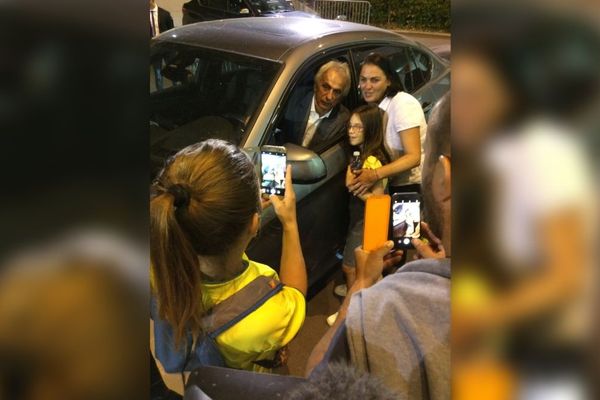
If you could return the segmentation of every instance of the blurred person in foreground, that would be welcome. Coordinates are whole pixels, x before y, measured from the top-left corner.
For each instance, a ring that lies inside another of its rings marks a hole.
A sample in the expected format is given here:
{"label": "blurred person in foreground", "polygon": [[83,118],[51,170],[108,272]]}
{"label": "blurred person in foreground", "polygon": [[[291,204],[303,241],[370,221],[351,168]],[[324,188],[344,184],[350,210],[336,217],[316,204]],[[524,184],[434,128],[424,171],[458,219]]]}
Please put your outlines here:
{"label": "blurred person in foreground", "polygon": [[[507,397],[526,394],[526,382],[514,375],[515,369],[502,367],[502,360],[516,360],[520,369],[547,372],[556,366],[563,371],[574,371],[582,358],[588,318],[589,284],[592,280],[594,195],[588,160],[573,122],[598,94],[598,41],[590,31],[563,18],[538,9],[521,7],[515,9],[496,3],[481,5],[469,3],[453,10],[452,131],[454,148],[460,173],[456,182],[457,212],[457,234],[463,244],[455,249],[453,301],[453,337],[454,372],[460,374],[464,366],[473,365],[471,381],[482,385],[482,365],[492,366]],[[457,399],[465,397],[465,385],[455,385]]]}
{"label": "blurred person in foreground", "polygon": [[93,231],[77,232],[65,239],[25,251],[4,265],[0,277],[0,399],[61,400],[148,399],[148,347],[139,340],[146,335],[147,295],[148,284],[145,252],[115,236]]}
{"label": "blurred person in foreground", "polygon": [[412,240],[420,259],[406,264],[395,273],[379,280],[384,266],[397,262],[403,256],[397,252],[389,254],[393,246],[391,240],[375,251],[367,252],[360,248],[356,248],[357,272],[356,279],[340,309],[338,318],[314,349],[309,359],[307,369],[308,374],[321,361],[338,328],[345,323],[352,362],[360,371],[367,371],[384,382],[401,399],[448,399],[450,394],[450,282],[451,226],[451,197],[450,99],[447,94],[433,109],[425,145],[425,153],[423,169],[423,193],[426,217],[430,224],[423,223],[422,228],[430,244],[418,239]]}
{"label": "blurred person in foreground", "polygon": [[284,400],[364,400],[368,399],[385,400],[392,400],[397,399],[396,394],[391,391],[378,379],[370,374],[357,370],[354,366],[343,363],[335,362],[328,365],[318,374],[314,374],[305,382],[295,387],[284,395]]}

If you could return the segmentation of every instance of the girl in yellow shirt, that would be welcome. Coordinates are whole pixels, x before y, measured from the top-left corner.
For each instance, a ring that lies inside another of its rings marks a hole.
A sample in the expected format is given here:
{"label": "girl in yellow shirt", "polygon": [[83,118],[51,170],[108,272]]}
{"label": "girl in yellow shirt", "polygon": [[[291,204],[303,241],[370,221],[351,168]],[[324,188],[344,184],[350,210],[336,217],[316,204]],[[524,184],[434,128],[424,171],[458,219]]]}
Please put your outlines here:
{"label": "girl in yellow shirt", "polygon": [[[385,149],[383,140],[384,128],[383,124],[385,112],[375,105],[364,105],[353,111],[348,126],[348,136],[349,142],[353,149],[360,152],[362,169],[376,169],[389,162],[390,158]],[[354,282],[355,278],[355,268],[354,249],[362,243],[364,224],[364,201],[374,194],[383,194],[387,184],[387,179],[380,179],[365,193],[358,196],[352,196],[349,203],[350,219],[349,228],[343,255],[343,262],[342,266],[346,281],[346,285],[340,285],[335,288],[335,293],[343,297]],[[351,165],[347,168],[346,185],[350,185],[354,178],[354,173]],[[337,314],[328,317],[328,322],[331,326],[335,321]]]}
{"label": "girl in yellow shirt", "polygon": [[[261,275],[280,280],[284,285],[283,289],[235,325],[217,337],[216,342],[219,351],[228,367],[259,371],[265,371],[255,361],[272,360],[276,352],[292,340],[302,326],[305,316],[306,270],[300,244],[296,219],[295,198],[289,165],[286,174],[286,191],[283,199],[273,196],[261,205],[258,180],[251,160],[235,146],[224,141],[212,139],[185,148],[176,154],[167,164],[152,187],[150,207],[151,271],[152,295],[157,301],[159,318],[169,323],[173,333],[173,348],[185,347],[187,336],[190,332],[195,341],[203,335],[202,317],[215,305],[228,298]],[[256,236],[260,225],[261,207],[272,205],[283,226],[283,239],[280,275],[268,266],[248,260],[244,252],[252,238]],[[169,388],[181,393],[183,389],[180,374],[171,374],[178,378],[174,382],[155,356],[158,368]],[[153,324],[151,320],[151,348],[154,354]]]}

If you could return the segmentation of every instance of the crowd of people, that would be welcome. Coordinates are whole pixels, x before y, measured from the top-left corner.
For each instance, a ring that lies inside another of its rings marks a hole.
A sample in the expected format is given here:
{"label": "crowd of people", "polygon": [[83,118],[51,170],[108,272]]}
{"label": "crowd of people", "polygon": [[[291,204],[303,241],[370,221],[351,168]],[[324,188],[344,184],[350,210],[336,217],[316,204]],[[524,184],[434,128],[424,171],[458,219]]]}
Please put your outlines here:
{"label": "crowd of people", "polygon": [[[351,356],[347,367],[369,375],[391,394],[408,398],[448,398],[450,383],[450,203],[451,199],[450,104],[446,95],[431,113],[429,129],[419,101],[405,91],[386,57],[373,52],[362,61],[358,88],[365,104],[350,112],[341,104],[350,91],[351,78],[348,65],[335,59],[324,64],[317,71],[312,92],[300,95],[293,115],[286,116],[289,127],[285,140],[311,149],[344,131],[349,149],[346,185],[350,195],[349,208],[350,220],[342,265],[346,283],[335,288],[336,294],[346,297],[338,312],[328,318],[330,328],[311,353],[306,370],[308,376],[328,363],[327,351],[342,327]],[[291,168],[287,166],[284,197],[262,195],[252,161],[237,146],[215,139],[188,146],[171,158],[152,186],[150,209],[152,310],[151,317],[151,350],[166,385],[181,394],[189,374],[197,365],[216,365],[264,373],[286,361],[287,346],[302,328],[306,312],[307,275],[299,236]],[[391,240],[372,253],[362,249],[365,201],[375,193],[422,192],[429,224],[420,227],[427,241],[412,239],[419,261],[407,262],[403,250],[394,250]],[[244,253],[251,239],[259,232],[261,210],[272,206],[282,225],[282,251],[278,274],[269,266],[248,259]],[[259,277],[270,278],[271,289],[265,285],[259,302],[244,287],[260,287]],[[208,346],[221,356],[213,359],[202,350]],[[399,268],[397,272],[382,278],[383,268]],[[359,165],[350,166],[354,152],[359,151]]]}

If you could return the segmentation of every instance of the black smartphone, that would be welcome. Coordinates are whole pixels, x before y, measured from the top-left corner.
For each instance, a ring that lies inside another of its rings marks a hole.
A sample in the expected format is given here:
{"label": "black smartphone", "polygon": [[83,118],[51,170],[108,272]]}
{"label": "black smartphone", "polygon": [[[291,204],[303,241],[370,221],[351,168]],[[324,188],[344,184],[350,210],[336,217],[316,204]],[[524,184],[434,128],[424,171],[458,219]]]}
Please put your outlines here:
{"label": "black smartphone", "polygon": [[394,242],[395,248],[400,249],[414,248],[410,240],[414,238],[420,238],[421,231],[421,206],[422,202],[420,193],[396,193],[392,195],[390,218],[390,226],[391,238]]}
{"label": "black smartphone", "polygon": [[260,152],[261,156],[260,160],[261,180],[261,193],[267,195],[276,195],[283,196],[285,192],[286,155],[286,151],[285,147],[279,146],[262,146]]}

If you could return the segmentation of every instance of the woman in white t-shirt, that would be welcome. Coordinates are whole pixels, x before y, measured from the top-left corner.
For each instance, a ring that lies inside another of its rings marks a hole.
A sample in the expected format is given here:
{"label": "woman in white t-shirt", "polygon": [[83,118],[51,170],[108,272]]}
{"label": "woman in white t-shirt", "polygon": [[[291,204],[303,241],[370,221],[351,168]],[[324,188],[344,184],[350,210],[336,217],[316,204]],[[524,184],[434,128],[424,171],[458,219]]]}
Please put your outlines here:
{"label": "woman in white t-shirt", "polygon": [[[461,322],[452,337],[457,347],[470,346],[473,342],[500,332],[511,332],[510,340],[533,354],[560,353],[566,349],[580,351],[579,346],[585,340],[589,297],[588,283],[592,280],[593,246],[594,197],[589,162],[574,130],[548,117],[544,102],[531,101],[534,97],[525,84],[529,78],[505,60],[515,55],[513,48],[505,47],[507,54],[497,52],[499,44],[489,38],[484,47],[478,43],[464,44],[453,54],[452,101],[452,125],[453,145],[463,164],[462,178],[453,189],[464,199],[481,182],[486,182],[490,193],[486,196],[480,191],[466,203],[458,203],[456,213],[458,236],[470,235],[469,243],[473,243],[461,255],[469,257],[464,265],[470,279],[477,278],[485,289],[485,299],[462,309],[453,307],[453,318]],[[462,285],[464,274],[459,263],[453,272],[453,285]],[[486,221],[487,231],[472,223],[467,233],[461,223],[469,220]],[[473,210],[483,204],[484,216],[474,216]],[[491,243],[488,251],[481,251],[483,241]]]}
{"label": "woman in white t-shirt", "polygon": [[387,117],[384,143],[392,161],[388,164],[376,169],[364,170],[356,178],[349,189],[356,195],[361,195],[380,179],[389,178],[390,192],[420,192],[421,174],[421,164],[423,157],[423,147],[427,127],[424,113],[418,100],[411,95],[403,91],[402,85],[397,75],[393,70],[388,59],[377,53],[370,53],[362,63],[359,81],[359,86],[363,99],[368,103],[378,104],[380,108],[386,111]]}

